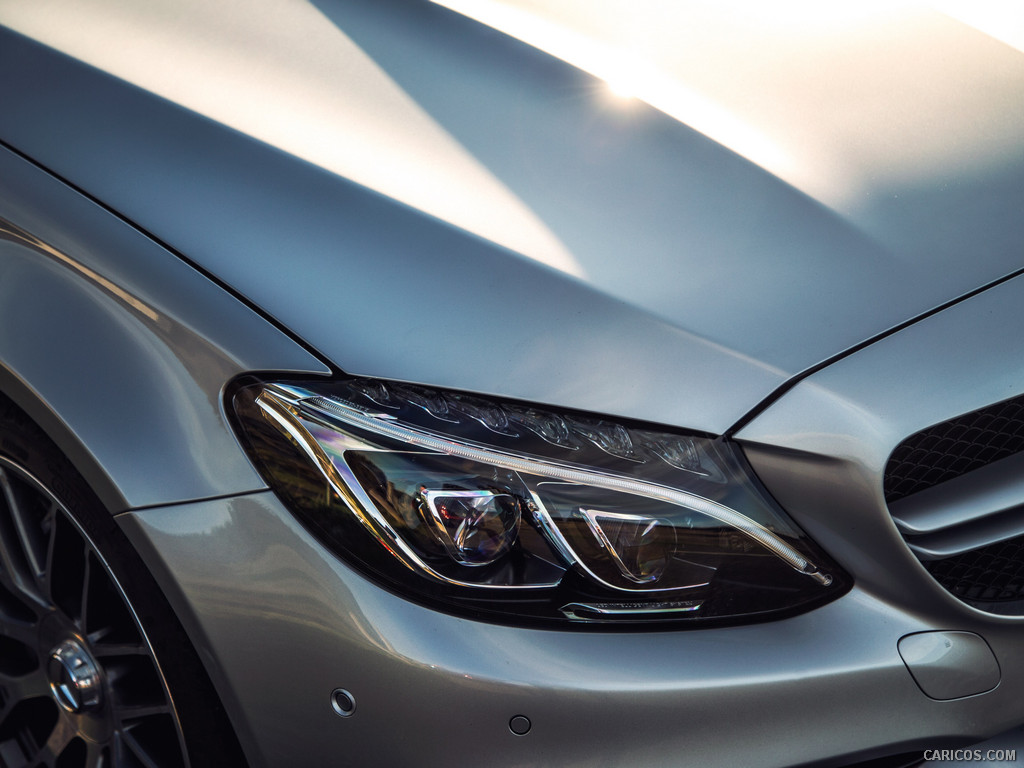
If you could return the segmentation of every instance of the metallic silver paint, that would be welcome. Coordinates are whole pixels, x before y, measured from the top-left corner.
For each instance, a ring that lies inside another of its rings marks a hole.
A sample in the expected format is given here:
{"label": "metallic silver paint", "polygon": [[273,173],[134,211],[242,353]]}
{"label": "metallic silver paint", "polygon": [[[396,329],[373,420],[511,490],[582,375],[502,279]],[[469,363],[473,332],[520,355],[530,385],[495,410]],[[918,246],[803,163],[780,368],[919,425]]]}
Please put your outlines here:
{"label": "metallic silver paint", "polygon": [[[144,555],[196,643],[242,737],[252,768],[295,763],[295,725],[302,723],[304,765],[451,765],[473,755],[490,766],[558,765],[701,766],[785,766],[837,756],[866,757],[883,750],[903,751],[961,738],[965,743],[1016,725],[1024,668],[1004,669],[1004,682],[990,693],[940,704],[924,697],[896,650],[900,638],[935,626],[858,588],[838,601],[801,616],[766,624],[698,631],[629,633],[565,632],[506,627],[447,616],[391,595],[350,570],[314,540],[270,493],[125,513],[117,521]],[[1018,634],[1006,626],[989,628],[985,634],[999,658],[1014,657]],[[356,717],[339,720],[329,701],[336,686],[351,691],[360,703]],[[528,739],[509,734],[509,718],[521,714],[533,721]]]}
{"label": "metallic silver paint", "polygon": [[[835,90],[816,147],[842,114],[854,148],[843,161],[865,185],[850,205],[830,208],[759,166],[642,102],[625,111],[601,99],[601,82],[551,56],[438,6],[413,2],[319,2],[320,23],[335,26],[414,104],[507,188],[566,246],[581,270],[577,279],[411,207],[387,186],[372,191],[326,167],[287,154],[290,143],[271,146],[6,31],[0,49],[0,97],[20,107],[0,113],[0,137],[95,195],[234,287],[350,373],[429,383],[721,433],[787,379],[928,310],[1021,268],[1016,224],[1024,187],[1023,117],[1002,101],[1024,90],[1024,56],[951,21],[939,25],[942,38],[958,44],[939,57],[999,79],[1000,89],[987,94],[997,107],[1000,142],[975,144],[945,132],[971,82],[932,80],[918,71],[898,88],[899,118],[923,109],[935,118],[876,145],[859,143],[880,121],[865,115],[852,91]],[[892,72],[867,66],[875,49],[861,39],[837,62],[846,80],[885,92]],[[797,103],[806,81],[778,70],[770,87]],[[358,114],[366,107],[343,81],[334,92],[325,84],[324,100],[347,99]],[[932,149],[904,175],[884,174],[926,144]],[[256,57],[268,41],[244,37],[231,43],[245,56]],[[917,25],[896,23],[890,44],[899,46],[922,31]],[[399,301],[419,306],[413,325],[402,312],[381,311]],[[485,350],[487,364],[465,365],[466,349]],[[804,109],[789,119],[814,126],[818,113]],[[465,301],[488,303],[464,322]],[[209,30],[184,26],[182,43]],[[160,35],[153,21],[136,33]],[[178,65],[188,78],[192,59]]]}
{"label": "metallic silver paint", "polygon": [[998,662],[989,647],[979,635],[968,632],[938,632],[913,633],[900,639],[898,646],[899,652],[915,680],[928,697],[938,700],[949,700],[988,692],[1000,683],[1000,670]]}
{"label": "metallic silver paint", "polygon": [[[1023,619],[986,615],[957,601],[929,577],[902,539],[882,499],[882,472],[891,449],[913,431],[1024,391],[1024,278],[1013,278],[835,362],[796,385],[737,433],[756,472],[783,506],[857,581],[852,593],[814,612],[767,624],[686,632],[590,633],[526,630],[448,617],[383,592],[328,554],[269,493],[210,499],[264,489],[228,428],[220,398],[226,381],[252,369],[327,373],[326,365],[257,314],[263,310],[345,371],[477,391],[720,433],[799,373],[1022,267],[1020,213],[1024,196],[1020,54],[941,21],[950,72],[972,74],[965,61],[982,61],[1005,75],[994,90],[966,94],[999,117],[972,134],[945,130],[987,113],[945,103],[948,79],[917,80],[917,67],[869,66],[871,50],[844,48],[840,71],[862,84],[861,104],[898,75],[901,86],[872,119],[842,100],[850,89],[828,88],[830,123],[817,125],[815,109],[794,110],[787,119],[830,149],[829,124],[847,132],[858,192],[801,183],[641,103],[624,111],[594,97],[600,81],[563,61],[448,11],[421,2],[321,2],[310,6],[341,30],[395,89],[567,249],[573,270],[523,252],[398,194],[135,87],[19,35],[0,25],[0,140],[65,178],[223,281],[259,308],[254,311],[135,229],[4,148],[0,153],[0,298],[0,386],[48,430],[113,511],[207,498],[194,503],[130,511],[118,517],[179,611],[227,706],[254,768],[295,763],[295,728],[303,727],[306,763],[450,765],[471,752],[492,765],[770,765],[872,756],[1019,731],[1024,715]],[[901,637],[932,631],[975,633],[992,649],[1003,679],[991,692],[936,702],[921,693],[896,649]],[[775,74],[770,84],[789,106],[808,95],[806,79]],[[341,685],[359,698],[356,717],[337,718],[329,697]],[[531,718],[530,734],[517,739],[507,727],[516,714]],[[490,302],[466,321],[464,308],[483,297]],[[259,57],[258,41],[242,39],[247,56]],[[892,130],[929,114],[918,131]]]}
{"label": "metallic silver paint", "polygon": [[74,462],[110,510],[246,492],[266,487],[246,459],[222,411],[221,390],[230,379],[243,371],[288,368],[298,371],[326,373],[328,369],[263,318],[128,225],[6,149],[0,148],[0,388],[39,422]]}
{"label": "metallic silver paint", "polygon": [[[1022,618],[986,614],[957,600],[932,579],[904,543],[883,497],[883,472],[890,453],[903,438],[933,424],[1024,392],[1024,321],[1019,308],[1024,305],[1024,279],[1016,278],[975,296],[865,348],[801,381],[736,435],[760,479],[799,525],[854,576],[859,589],[888,605],[904,607],[937,629],[975,632],[990,644],[1004,676],[998,690],[1020,691],[1023,687],[1024,649],[1021,644]],[[1008,708],[985,714],[991,734],[1024,719],[1024,704],[1016,693],[1002,705]]]}
{"label": "metallic silver paint", "polygon": [[932,534],[959,523],[980,521],[1024,503],[1024,456],[1013,455],[948,482],[946,489],[930,488],[889,505],[891,514],[898,528],[905,534]]}
{"label": "metallic silver paint", "polygon": [[[736,435],[758,475],[787,512],[819,544],[853,574],[859,585],[889,602],[915,605],[917,610],[965,618],[978,614],[948,594],[926,573],[903,542],[883,499],[882,475],[890,453],[906,436],[952,417],[1024,393],[1024,278],[1016,278],[923,320],[804,379]],[[1020,623],[1020,619],[991,618],[986,621]]]}

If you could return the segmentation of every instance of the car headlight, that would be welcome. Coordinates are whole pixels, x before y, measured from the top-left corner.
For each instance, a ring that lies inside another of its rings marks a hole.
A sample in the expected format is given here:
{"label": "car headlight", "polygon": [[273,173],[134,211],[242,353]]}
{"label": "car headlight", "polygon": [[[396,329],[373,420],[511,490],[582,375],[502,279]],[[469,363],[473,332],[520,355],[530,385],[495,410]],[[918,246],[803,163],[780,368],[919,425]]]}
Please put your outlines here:
{"label": "car headlight", "polygon": [[750,620],[810,608],[843,593],[850,582],[760,488],[735,445],[728,441],[628,425],[602,419],[371,379],[351,379],[326,382],[251,382],[237,389],[232,402],[247,447],[268,483],[310,530],[337,554],[398,593],[447,610],[493,620],[592,623],[700,623],[705,620]]}

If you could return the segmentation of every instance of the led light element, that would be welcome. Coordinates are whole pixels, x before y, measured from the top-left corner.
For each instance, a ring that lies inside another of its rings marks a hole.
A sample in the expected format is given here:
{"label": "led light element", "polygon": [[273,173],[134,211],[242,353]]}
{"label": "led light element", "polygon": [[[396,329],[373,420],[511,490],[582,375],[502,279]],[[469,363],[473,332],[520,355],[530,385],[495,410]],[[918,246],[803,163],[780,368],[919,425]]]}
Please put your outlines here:
{"label": "led light element", "polygon": [[[616,491],[621,491],[660,500],[699,512],[710,518],[730,525],[763,545],[794,568],[827,585],[831,579],[784,541],[760,524],[727,507],[685,492],[641,482],[506,454],[453,441],[412,427],[391,422],[387,416],[369,413],[345,403],[314,396],[301,399],[302,404],[328,415],[332,415],[358,427],[420,447],[435,450],[450,455],[486,462],[508,469]],[[568,440],[564,423],[550,418],[543,420],[544,430],[538,432],[545,440],[563,447],[569,447],[562,439]]]}
{"label": "led light element", "polygon": [[636,461],[642,460],[634,448],[628,431],[622,426],[602,421],[572,418],[567,421],[575,431],[583,436],[600,449],[613,456]]}
{"label": "led light element", "polygon": [[401,593],[478,616],[549,621],[641,623],[766,615],[823,602],[845,589],[846,579],[760,489],[729,442],[635,428],[603,419],[387,382],[356,379],[317,384],[256,383],[239,390],[233,402],[249,448],[267,480],[298,517],[336,552]]}

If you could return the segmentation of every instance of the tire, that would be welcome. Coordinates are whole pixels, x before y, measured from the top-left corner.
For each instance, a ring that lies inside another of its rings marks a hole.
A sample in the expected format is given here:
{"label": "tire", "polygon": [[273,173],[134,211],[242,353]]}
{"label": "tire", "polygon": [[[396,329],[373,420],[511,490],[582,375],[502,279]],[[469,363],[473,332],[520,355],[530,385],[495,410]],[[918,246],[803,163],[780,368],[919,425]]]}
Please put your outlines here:
{"label": "tire", "polygon": [[241,750],[210,682],[182,628],[148,570],[87,484],[47,436],[12,402],[0,394],[0,767],[7,768],[194,768],[244,766]]}

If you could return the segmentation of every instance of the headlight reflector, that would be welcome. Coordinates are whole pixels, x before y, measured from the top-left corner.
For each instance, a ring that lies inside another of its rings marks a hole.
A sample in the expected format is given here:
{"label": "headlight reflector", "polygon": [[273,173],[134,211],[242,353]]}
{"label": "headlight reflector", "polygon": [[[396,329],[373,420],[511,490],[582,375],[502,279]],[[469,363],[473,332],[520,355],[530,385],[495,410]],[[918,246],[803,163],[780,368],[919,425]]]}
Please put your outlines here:
{"label": "headlight reflector", "polygon": [[493,619],[621,623],[736,619],[812,607],[845,591],[849,581],[772,502],[752,478],[736,448],[726,441],[643,429],[599,419],[375,380],[351,379],[314,384],[254,383],[239,389],[233,403],[248,446],[264,476],[295,513],[336,552],[402,594],[450,609]]}

